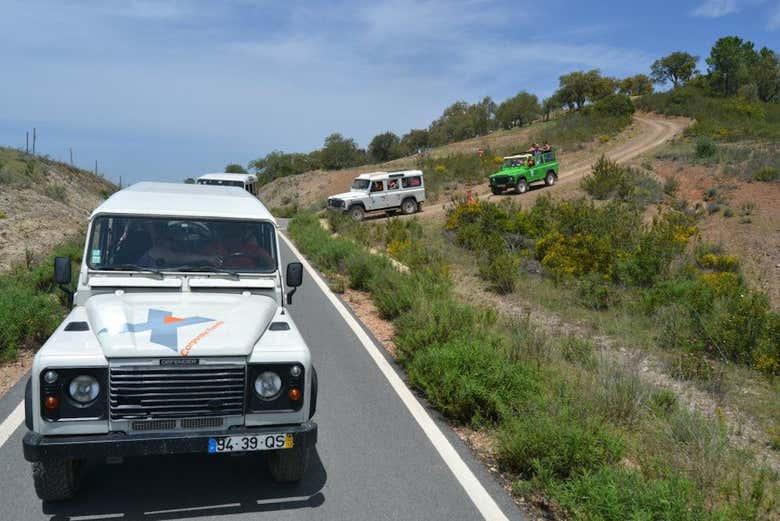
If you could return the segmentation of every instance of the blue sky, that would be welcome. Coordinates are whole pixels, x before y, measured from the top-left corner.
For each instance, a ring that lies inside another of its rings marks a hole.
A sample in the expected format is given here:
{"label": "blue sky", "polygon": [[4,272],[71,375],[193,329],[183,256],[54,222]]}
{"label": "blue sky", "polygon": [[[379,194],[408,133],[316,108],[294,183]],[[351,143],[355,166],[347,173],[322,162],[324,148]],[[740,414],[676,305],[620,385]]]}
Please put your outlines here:
{"label": "blue sky", "polygon": [[37,127],[39,151],[64,160],[72,146],[77,164],[90,168],[96,158],[102,171],[113,180],[176,180],[222,169],[227,162],[245,163],[272,150],[307,151],[321,146],[325,136],[336,130],[365,146],[374,134],[390,129],[400,134],[413,127],[424,127],[454,100],[477,101],[487,94],[499,102],[523,89],[544,97],[556,89],[558,76],[571,70],[597,68],[616,77],[647,71],[654,58],[682,49],[705,58],[717,37],[734,34],[780,51],[780,0],[702,0],[667,2],[546,2],[467,0],[296,1],[254,0],[217,1],[179,0],[146,1],[0,0],[0,145],[24,146],[25,130]]}

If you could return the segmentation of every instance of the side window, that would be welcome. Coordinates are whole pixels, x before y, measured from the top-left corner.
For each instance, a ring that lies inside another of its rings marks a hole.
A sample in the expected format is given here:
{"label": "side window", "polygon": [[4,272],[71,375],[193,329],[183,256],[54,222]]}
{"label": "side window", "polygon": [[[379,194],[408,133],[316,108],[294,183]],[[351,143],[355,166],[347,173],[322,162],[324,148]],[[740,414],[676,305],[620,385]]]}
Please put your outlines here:
{"label": "side window", "polygon": [[407,177],[402,179],[402,184],[403,188],[412,188],[421,186],[421,179],[418,175],[413,177]]}
{"label": "side window", "polygon": [[371,186],[371,192],[380,192],[384,190],[384,186],[383,181],[374,181]]}
{"label": "side window", "polygon": [[399,184],[398,179],[391,179],[387,181],[387,187],[388,191],[392,190],[396,190],[399,188]]}

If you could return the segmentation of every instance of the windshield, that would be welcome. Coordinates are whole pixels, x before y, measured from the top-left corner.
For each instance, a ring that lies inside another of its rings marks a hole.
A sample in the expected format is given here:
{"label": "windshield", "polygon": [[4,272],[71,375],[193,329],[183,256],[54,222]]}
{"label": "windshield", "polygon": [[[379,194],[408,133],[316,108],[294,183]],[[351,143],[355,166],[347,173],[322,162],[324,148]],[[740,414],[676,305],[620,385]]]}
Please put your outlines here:
{"label": "windshield", "polygon": [[87,255],[88,266],[92,269],[139,271],[146,269],[173,271],[213,271],[215,267],[233,271],[265,273],[276,271],[277,257],[274,225],[268,222],[179,218],[164,218],[117,216],[99,216],[93,222]]}
{"label": "windshield", "polygon": [[355,179],[352,184],[351,189],[354,190],[363,191],[368,190],[370,183],[371,182],[367,179]]}
{"label": "windshield", "polygon": [[523,158],[511,158],[513,159],[508,159],[504,160],[503,167],[504,168],[510,168],[518,166],[521,166],[525,164],[525,159]]}
{"label": "windshield", "polygon": [[198,180],[198,184],[205,185],[233,186],[238,187],[244,187],[245,185],[243,181],[227,180],[205,179]]}

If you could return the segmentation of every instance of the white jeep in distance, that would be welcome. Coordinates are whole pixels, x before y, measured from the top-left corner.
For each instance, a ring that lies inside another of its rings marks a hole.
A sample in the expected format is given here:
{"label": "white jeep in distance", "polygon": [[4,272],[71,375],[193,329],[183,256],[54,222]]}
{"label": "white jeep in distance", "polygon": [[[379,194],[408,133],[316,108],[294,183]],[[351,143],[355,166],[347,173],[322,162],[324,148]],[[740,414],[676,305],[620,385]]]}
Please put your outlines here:
{"label": "white jeep in distance", "polygon": [[72,311],[36,355],[26,391],[24,457],[32,462],[35,490],[42,500],[70,499],[78,491],[80,468],[86,459],[120,461],[122,457],[191,453],[215,454],[264,452],[272,478],[283,483],[302,479],[317,441],[317,425],[311,419],[316,409],[317,379],[308,348],[285,308],[302,280],[302,264],[288,263],[284,280],[281,273],[276,222],[260,201],[242,188],[141,182],[111,196],[92,213],[75,293],[71,292],[71,259],[55,259],[55,278],[74,302]]}
{"label": "white jeep in distance", "polygon": [[354,220],[362,220],[367,212],[384,211],[390,213],[400,210],[404,214],[412,214],[418,212],[426,198],[422,171],[418,170],[379,172],[362,174],[355,178],[349,192],[330,196],[328,202],[328,209],[349,213]]}

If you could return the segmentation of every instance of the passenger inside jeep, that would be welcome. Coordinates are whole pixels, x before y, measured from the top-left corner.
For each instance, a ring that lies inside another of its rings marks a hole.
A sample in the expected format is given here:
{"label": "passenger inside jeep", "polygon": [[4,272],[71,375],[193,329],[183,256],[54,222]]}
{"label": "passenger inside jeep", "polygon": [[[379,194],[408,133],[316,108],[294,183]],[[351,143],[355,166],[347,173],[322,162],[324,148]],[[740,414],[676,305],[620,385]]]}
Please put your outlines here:
{"label": "passenger inside jeep", "polygon": [[89,264],[91,268],[111,270],[130,269],[134,266],[174,270],[195,271],[199,267],[227,268],[253,272],[270,272],[276,270],[275,252],[276,244],[274,228],[271,223],[242,221],[153,218],[96,218],[90,240]]}

